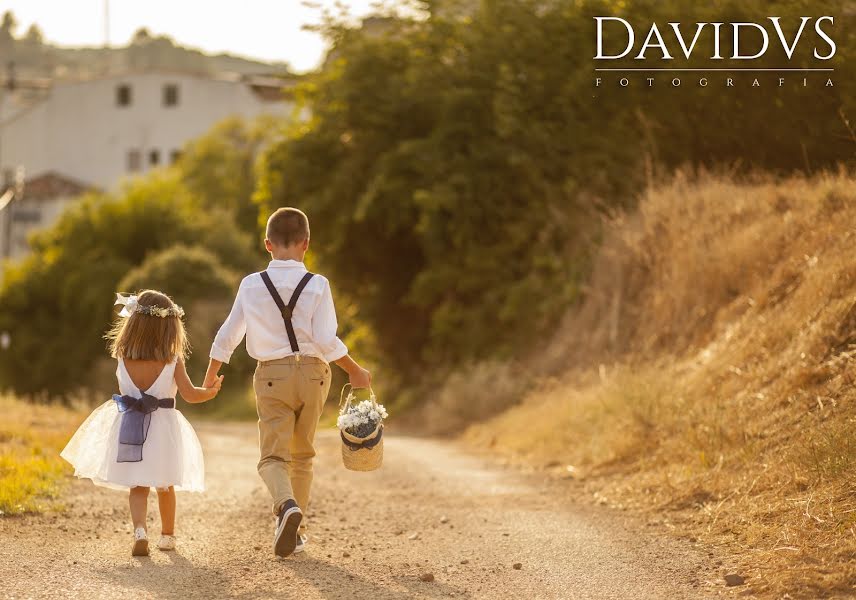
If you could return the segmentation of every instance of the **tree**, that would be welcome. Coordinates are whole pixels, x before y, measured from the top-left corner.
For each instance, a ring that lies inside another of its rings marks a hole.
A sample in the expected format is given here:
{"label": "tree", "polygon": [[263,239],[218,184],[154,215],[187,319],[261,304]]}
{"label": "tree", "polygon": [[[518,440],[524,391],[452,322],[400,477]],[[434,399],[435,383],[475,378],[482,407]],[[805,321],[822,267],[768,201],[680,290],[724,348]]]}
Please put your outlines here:
{"label": "tree", "polygon": [[3,13],[2,19],[2,23],[0,23],[0,33],[7,35],[9,37],[14,37],[15,30],[17,29],[18,23],[16,18],[11,10],[8,10]]}
{"label": "tree", "polygon": [[153,37],[148,29],[143,26],[135,31],[132,37],[131,44],[134,45],[144,45],[150,42],[153,38]]}
{"label": "tree", "polygon": [[[361,315],[376,335],[386,366],[406,377],[430,367],[432,371],[494,356],[518,355],[548,335],[553,324],[579,297],[604,212],[632,206],[646,183],[646,162],[665,172],[688,163],[702,167],[742,162],[743,168],[791,171],[804,168],[806,154],[815,166],[853,160],[852,141],[837,109],[852,104],[853,90],[848,32],[842,32],[836,61],[838,87],[830,91],[818,85],[777,90],[762,100],[751,87],[652,94],[643,84],[626,89],[595,87],[592,57],[593,16],[613,13],[638,24],[667,23],[679,14],[684,22],[748,20],[750,15],[779,14],[792,20],[807,11],[807,2],[725,1],[687,6],[678,0],[598,1],[484,0],[465,18],[430,1],[431,17],[387,19],[380,30],[362,31],[332,20],[321,27],[334,46],[323,70],[304,84],[299,93],[313,113],[310,122],[296,125],[264,154],[257,196],[265,210],[284,205],[302,206],[310,214],[318,262],[345,296],[359,305]],[[807,66],[812,48],[807,44],[792,66]],[[756,66],[774,67],[784,58],[773,52]],[[832,2],[844,12],[844,1]]]}
{"label": "tree", "polygon": [[374,331],[389,370],[406,376],[428,364],[440,367],[514,351],[531,343],[574,298],[584,263],[572,244],[590,223],[575,196],[585,165],[570,162],[577,123],[572,116],[574,88],[560,83],[567,79],[568,60],[581,46],[574,14],[557,10],[540,15],[528,3],[498,2],[489,4],[471,26],[457,20],[391,20],[384,35],[366,35],[334,24],[327,33],[336,43],[336,53],[319,76],[303,89],[314,118],[266,153],[259,194],[266,209],[289,204],[305,207],[311,218],[318,260],[340,290],[359,304],[360,314]]}
{"label": "tree", "polygon": [[259,231],[259,206],[252,200],[256,184],[256,164],[261,151],[266,147],[282,128],[281,124],[271,116],[250,122],[237,118],[228,119],[217,125],[206,135],[188,144],[183,150],[178,165],[182,180],[200,206],[223,208],[243,230],[255,236]]}
{"label": "tree", "polygon": [[[146,289],[156,289],[165,293],[185,309],[185,321],[192,346],[194,350],[188,362],[190,373],[203,373],[207,364],[209,347],[218,328],[229,311],[241,277],[238,271],[226,267],[217,255],[203,246],[174,245],[148,256],[142,264],[128,272],[118,284],[118,289],[132,293]],[[228,387],[235,389],[244,386],[255,365],[244,351],[238,351],[232,357]]]}
{"label": "tree", "polygon": [[0,362],[0,387],[10,387],[20,393],[47,392],[54,395],[64,395],[91,384],[90,375],[98,358],[104,356],[105,346],[102,336],[113,317],[112,300],[121,280],[153,256],[177,245],[202,246],[217,259],[223,268],[243,273],[255,267],[257,260],[249,238],[234,226],[228,217],[215,209],[200,212],[174,174],[159,174],[147,179],[135,181],[118,194],[89,194],[62,215],[55,226],[36,235],[32,241],[33,253],[21,262],[6,267],[0,292],[0,331],[10,332],[13,342]]}
{"label": "tree", "polygon": [[26,31],[24,39],[26,43],[36,46],[41,46],[44,42],[44,38],[43,34],[41,30],[37,24],[33,23]]}
{"label": "tree", "polygon": [[14,41],[14,35],[17,28],[17,21],[12,11],[8,10],[3,13],[2,20],[0,23],[0,46],[10,46]]}

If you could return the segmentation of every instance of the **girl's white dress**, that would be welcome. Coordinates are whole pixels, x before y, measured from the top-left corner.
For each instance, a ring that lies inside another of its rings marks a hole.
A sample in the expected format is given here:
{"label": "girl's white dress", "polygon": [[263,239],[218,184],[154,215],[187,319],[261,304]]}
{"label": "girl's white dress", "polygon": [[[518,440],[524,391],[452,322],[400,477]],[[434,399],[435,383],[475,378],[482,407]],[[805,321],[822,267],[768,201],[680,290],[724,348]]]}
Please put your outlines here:
{"label": "girl's white dress", "polygon": [[[110,399],[95,410],[83,423],[60,454],[73,465],[76,477],[92,479],[95,484],[116,489],[126,489],[137,486],[164,488],[174,485],[176,490],[200,492],[204,490],[204,463],[201,445],[191,425],[177,408],[159,408],[152,413],[148,431],[142,450],[142,460],[137,462],[118,462],[119,436],[122,414],[114,400]],[[145,393],[156,398],[175,398],[177,390],[175,379],[176,360],[165,366],[157,379]],[[121,395],[141,398],[143,394],[133,382],[121,357],[118,361],[117,376]]]}

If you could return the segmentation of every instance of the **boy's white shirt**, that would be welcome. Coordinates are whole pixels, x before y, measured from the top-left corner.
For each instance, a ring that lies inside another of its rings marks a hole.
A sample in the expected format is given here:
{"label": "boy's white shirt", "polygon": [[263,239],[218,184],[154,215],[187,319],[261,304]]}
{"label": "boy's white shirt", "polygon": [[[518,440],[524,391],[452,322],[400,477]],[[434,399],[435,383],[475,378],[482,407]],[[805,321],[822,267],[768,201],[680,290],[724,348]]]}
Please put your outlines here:
{"label": "boy's white shirt", "polygon": [[[293,355],[282,316],[259,274],[255,273],[244,278],[241,283],[231,312],[217,333],[209,357],[228,364],[232,354],[245,335],[248,354],[258,361],[270,361]],[[337,336],[337,319],[328,279],[316,274],[308,283],[302,292],[293,313],[292,322],[301,355],[318,357],[327,362],[338,360],[348,353],[347,347]],[[293,291],[307,270],[302,262],[290,260],[272,260],[266,270],[286,305]]]}

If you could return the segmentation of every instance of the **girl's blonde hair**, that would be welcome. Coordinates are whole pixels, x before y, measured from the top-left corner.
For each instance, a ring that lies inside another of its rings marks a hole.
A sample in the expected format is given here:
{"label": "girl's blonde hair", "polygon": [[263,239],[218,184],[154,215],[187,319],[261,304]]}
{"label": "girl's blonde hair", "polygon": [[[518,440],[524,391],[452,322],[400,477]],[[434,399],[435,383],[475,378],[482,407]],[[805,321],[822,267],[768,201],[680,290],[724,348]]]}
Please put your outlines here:
{"label": "girl's blonde hair", "polygon": [[[134,360],[147,360],[163,362],[170,362],[177,357],[183,359],[187,357],[190,349],[183,321],[178,315],[162,317],[134,311],[129,317],[121,317],[115,321],[112,327],[104,337],[110,341],[109,347],[112,357]],[[150,289],[137,293],[139,307],[155,307],[169,309],[177,305],[165,294]]]}

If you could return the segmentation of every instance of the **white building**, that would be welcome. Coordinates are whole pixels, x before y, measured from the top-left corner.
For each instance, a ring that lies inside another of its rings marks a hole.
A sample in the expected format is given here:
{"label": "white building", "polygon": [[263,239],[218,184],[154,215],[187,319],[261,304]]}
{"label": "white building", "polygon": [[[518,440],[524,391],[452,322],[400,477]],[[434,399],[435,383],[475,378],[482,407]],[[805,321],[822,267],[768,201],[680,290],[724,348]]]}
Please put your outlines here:
{"label": "white building", "polygon": [[103,189],[113,188],[124,177],[166,164],[175,158],[185,143],[205,133],[216,123],[230,116],[253,117],[263,114],[285,114],[289,107],[284,100],[284,82],[275,79],[249,80],[218,78],[175,73],[141,73],[113,76],[77,82],[55,83],[41,99],[27,106],[14,106],[15,92],[6,92],[0,115],[0,168],[5,172],[23,165],[28,177],[52,171]]}
{"label": "white building", "polygon": [[[49,174],[55,179],[73,181],[83,188],[114,189],[122,179],[175,161],[185,143],[206,133],[213,125],[230,116],[251,118],[265,114],[285,115],[292,109],[285,90],[288,82],[273,78],[214,77],[171,72],[146,72],[113,75],[83,81],[56,82],[42,91],[22,88],[0,90],[0,198],[22,167],[25,174],[24,197],[10,202],[0,214],[0,258],[21,238],[19,223],[49,225],[57,213],[57,205],[42,198],[36,205],[51,206],[50,215],[35,216],[33,205],[26,209],[27,219],[15,220],[15,201],[25,199],[30,183]],[[59,202],[68,202],[72,198],[64,197]]]}

